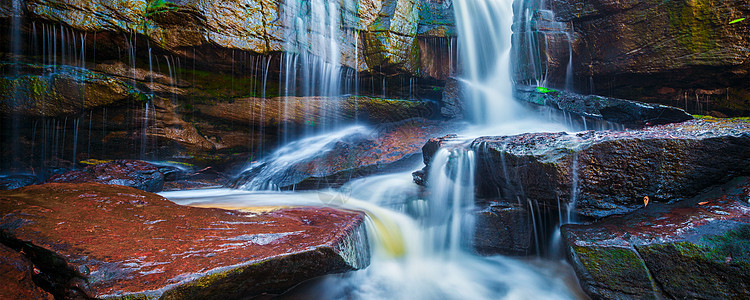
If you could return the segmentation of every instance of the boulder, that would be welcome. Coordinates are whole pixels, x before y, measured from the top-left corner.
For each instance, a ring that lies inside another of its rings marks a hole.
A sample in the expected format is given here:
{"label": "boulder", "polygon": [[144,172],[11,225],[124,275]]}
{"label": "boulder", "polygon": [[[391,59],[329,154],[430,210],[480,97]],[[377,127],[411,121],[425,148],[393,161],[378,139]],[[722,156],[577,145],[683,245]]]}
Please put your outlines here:
{"label": "boulder", "polygon": [[[519,199],[528,199],[537,204],[553,207],[573,205],[577,214],[596,218],[633,211],[642,205],[643,196],[649,196],[652,202],[673,202],[688,199],[706,188],[723,183],[736,176],[750,175],[750,121],[739,119],[701,119],[680,123],[648,127],[638,130],[614,131],[588,131],[576,133],[533,133],[510,136],[476,138],[471,145],[477,153],[476,189],[478,197],[500,198],[513,203]],[[424,147],[423,156],[427,159],[438,149],[441,141],[437,139]]]}
{"label": "boulder", "polygon": [[39,271],[29,260],[20,253],[0,244],[0,298],[5,299],[54,299],[52,295],[40,288],[33,280],[35,273]]}
{"label": "boulder", "polygon": [[652,104],[592,95],[582,95],[570,92],[539,87],[517,86],[514,95],[517,99],[584,117],[596,120],[600,120],[623,125],[629,128],[638,128],[648,125],[658,125],[681,122],[693,119],[691,115],[680,109],[664,105]]}
{"label": "boulder", "polygon": [[164,176],[159,170],[159,168],[147,162],[135,160],[116,160],[118,161],[107,162],[85,167],[84,169],[71,171],[66,173],[53,175],[48,180],[48,182],[65,183],[73,183],[96,182],[105,184],[127,186],[150,192],[156,192],[161,191],[164,183]]}
{"label": "boulder", "polygon": [[207,298],[240,299],[267,293],[279,293],[305,280],[322,275],[364,268],[369,262],[366,233],[363,226],[364,214],[321,207],[285,208],[247,212],[180,206],[160,196],[128,187],[92,183],[78,184],[49,183],[0,193],[0,210],[5,213],[0,219],[1,242],[26,253],[50,282],[55,297],[76,298],[109,298],[190,299]]}
{"label": "boulder", "polygon": [[445,134],[449,130],[456,130],[457,124],[419,119],[410,119],[399,122],[380,125],[372,129],[361,127],[351,127],[331,135],[309,138],[291,143],[265,159],[253,164],[229,186],[250,189],[268,188],[269,187],[285,189],[309,189],[339,186],[354,178],[385,171],[412,167],[418,160],[421,147],[430,136]]}
{"label": "boulder", "polygon": [[626,215],[606,218],[592,224],[564,225],[562,231],[568,259],[573,266],[584,291],[593,298],[621,299],[637,297],[659,299],[669,298],[716,299],[722,298],[739,299],[750,297],[750,209],[750,180],[740,177],[723,186],[711,189],[694,198],[677,203],[651,203]]}

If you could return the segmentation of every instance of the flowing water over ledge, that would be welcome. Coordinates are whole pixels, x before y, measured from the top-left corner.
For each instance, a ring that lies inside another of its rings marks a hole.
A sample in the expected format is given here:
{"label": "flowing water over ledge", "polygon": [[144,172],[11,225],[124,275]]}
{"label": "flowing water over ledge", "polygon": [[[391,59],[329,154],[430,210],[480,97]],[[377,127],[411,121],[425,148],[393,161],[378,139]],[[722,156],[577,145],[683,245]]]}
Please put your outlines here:
{"label": "flowing water over ledge", "polygon": [[[367,177],[353,181],[340,189],[295,192],[249,191],[225,189],[167,192],[161,194],[179,204],[206,207],[217,207],[234,209],[287,206],[333,206],[338,208],[365,211],[369,217],[367,226],[373,255],[371,265],[366,269],[345,274],[327,276],[304,284],[278,297],[285,299],[569,299],[584,298],[580,292],[570,267],[562,261],[538,258],[523,260],[500,256],[483,257],[473,254],[466,242],[473,226],[471,218],[473,197],[467,198],[465,193],[473,193],[471,173],[459,174],[471,170],[472,158],[471,152],[457,147],[437,155],[436,160],[445,160],[437,168],[444,168],[433,181],[441,183],[434,186],[433,192],[439,192],[444,197],[432,197],[428,200],[420,196],[419,187],[413,183],[409,172]],[[458,164],[447,164],[449,160]]]}

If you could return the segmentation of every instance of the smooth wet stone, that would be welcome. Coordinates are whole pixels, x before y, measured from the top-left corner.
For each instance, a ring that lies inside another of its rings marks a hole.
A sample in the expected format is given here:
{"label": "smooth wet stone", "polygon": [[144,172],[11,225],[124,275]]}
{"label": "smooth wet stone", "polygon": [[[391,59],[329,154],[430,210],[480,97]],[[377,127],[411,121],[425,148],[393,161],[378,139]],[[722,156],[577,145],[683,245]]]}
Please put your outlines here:
{"label": "smooth wet stone", "polygon": [[[463,124],[427,120],[415,118],[398,122],[380,125],[368,133],[356,134],[336,142],[332,149],[328,151],[322,151],[303,160],[287,166],[275,173],[271,180],[277,188],[286,189],[311,189],[340,186],[352,179],[376,173],[412,168],[418,161],[422,145],[428,140],[430,136],[441,135],[454,130]],[[263,169],[259,167],[245,172],[229,186],[240,188],[258,175],[257,171]]]}
{"label": "smooth wet stone", "polygon": [[180,206],[158,195],[127,187],[91,183],[79,184],[50,183],[0,193],[0,210],[5,213],[0,220],[2,242],[29,254],[39,268],[52,282],[57,296],[74,295],[97,298],[122,298],[203,299],[207,298],[240,299],[264,293],[279,293],[305,280],[322,275],[364,268],[370,263],[362,213],[322,207],[284,208],[269,211],[247,212]]}
{"label": "smooth wet stone", "polygon": [[156,192],[161,191],[164,183],[164,174],[161,173],[158,167],[144,161],[132,160],[116,160],[118,161],[107,162],[85,167],[84,169],[71,171],[66,173],[54,175],[48,179],[48,182],[65,183],[77,183],[94,182],[106,184],[126,186],[132,187],[150,192]]}
{"label": "smooth wet stone", "polygon": [[53,299],[53,296],[39,287],[33,280],[35,266],[29,260],[20,253],[0,244],[0,299]]}
{"label": "smooth wet stone", "polygon": [[562,226],[562,233],[568,258],[574,268],[584,290],[593,298],[623,299],[635,297],[657,299],[670,298],[693,299],[744,299],[750,296],[750,179],[738,178],[723,186],[711,189],[692,199],[672,204],[652,203],[626,215],[610,217],[590,224]]}
{"label": "smooth wet stone", "polygon": [[[633,211],[642,205],[644,196],[649,196],[652,202],[673,202],[689,199],[709,187],[722,184],[734,177],[750,175],[750,121],[729,119],[704,119],[624,131],[588,131],[577,133],[531,133],[512,136],[482,137],[473,141],[471,146],[477,153],[476,193],[479,197],[498,198],[513,202],[520,198],[551,207],[565,206],[574,201],[577,214],[596,218]],[[426,159],[432,156],[439,147],[441,139],[434,139],[425,145],[423,155]]]}
{"label": "smooth wet stone", "polygon": [[531,103],[575,114],[582,117],[597,119],[624,125],[629,128],[638,128],[649,125],[658,125],[681,122],[693,119],[691,115],[681,109],[668,106],[592,95],[584,95],[558,90],[525,86],[518,86],[515,91],[515,98]]}

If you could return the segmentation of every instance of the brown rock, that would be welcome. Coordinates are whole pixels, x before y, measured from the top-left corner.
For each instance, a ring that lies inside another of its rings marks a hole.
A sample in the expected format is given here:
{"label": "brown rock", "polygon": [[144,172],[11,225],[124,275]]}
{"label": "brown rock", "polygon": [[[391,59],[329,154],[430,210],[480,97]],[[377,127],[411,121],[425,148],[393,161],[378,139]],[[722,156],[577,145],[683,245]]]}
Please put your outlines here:
{"label": "brown rock", "polygon": [[593,224],[577,225],[563,225],[562,231],[569,260],[573,266],[584,290],[593,298],[629,298],[633,297],[709,299],[722,298],[740,299],[750,297],[750,210],[749,202],[750,182],[747,178],[739,178],[723,186],[711,189],[692,199],[672,204],[654,203],[626,215],[606,218]]}
{"label": "brown rock", "polygon": [[351,179],[384,171],[412,167],[417,160],[423,144],[432,136],[444,134],[450,130],[455,130],[458,124],[414,118],[400,122],[381,125],[370,131],[364,129],[353,133],[326,146],[324,150],[291,162],[263,161],[242,174],[231,186],[254,189],[269,184],[284,189],[290,188],[305,189],[339,186]]}
{"label": "brown rock", "polygon": [[23,249],[40,261],[56,261],[40,266],[56,285],[56,295],[68,295],[77,292],[87,297],[214,298],[232,299],[249,297],[263,293],[278,293],[300,282],[317,276],[362,268],[369,263],[366,238],[362,225],[364,214],[327,208],[287,208],[257,213],[179,206],[157,195],[126,187],[96,184],[65,184],[52,183],[4,192],[0,195],[0,209],[5,213],[0,220],[3,241],[28,245]]}
{"label": "brown rock", "polygon": [[53,299],[52,295],[37,286],[33,281],[34,271],[35,267],[28,259],[21,254],[1,244],[0,245],[0,298],[5,299]]}
{"label": "brown rock", "polygon": [[[750,121],[732,119],[708,119],[622,131],[588,131],[576,134],[560,133],[531,133],[512,136],[481,137],[471,142],[477,157],[476,185],[478,197],[498,197],[514,203],[518,198],[553,207],[575,201],[576,213],[595,218],[632,211],[643,206],[642,198],[648,194],[652,203],[677,201],[689,199],[709,187],[726,182],[734,177],[750,175]],[[424,147],[424,158],[430,158],[440,146],[440,140],[434,140]]]}

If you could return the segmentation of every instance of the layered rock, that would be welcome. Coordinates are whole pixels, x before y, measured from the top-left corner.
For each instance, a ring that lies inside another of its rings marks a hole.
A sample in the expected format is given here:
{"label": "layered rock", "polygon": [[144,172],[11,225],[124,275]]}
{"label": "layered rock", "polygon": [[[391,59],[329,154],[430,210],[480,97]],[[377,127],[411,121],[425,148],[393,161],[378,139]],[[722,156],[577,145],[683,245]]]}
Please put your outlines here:
{"label": "layered rock", "polygon": [[395,99],[386,99],[358,96],[351,96],[347,97],[282,97],[266,99],[260,98],[237,99],[232,102],[223,102],[210,105],[196,105],[195,109],[201,114],[228,122],[241,123],[258,126],[277,126],[281,124],[302,127],[307,125],[320,126],[349,122],[357,120],[377,124],[395,122],[413,118],[434,118],[438,109],[436,103],[425,101],[414,101]]}
{"label": "layered rock", "polygon": [[[442,36],[453,35],[451,1],[385,0],[361,0],[357,1],[288,3],[276,0],[230,1],[207,0],[195,1],[165,1],[161,0],[109,2],[104,1],[52,0],[36,0],[23,2],[19,12],[21,17],[64,25],[79,32],[98,32],[102,42],[108,40],[115,45],[100,45],[100,47],[118,46],[122,48],[129,48],[138,42],[121,38],[123,33],[138,37],[171,54],[196,59],[215,61],[224,68],[241,60],[230,52],[234,50],[264,55],[281,52],[306,53],[325,59],[338,59],[335,63],[360,71],[381,71],[385,69],[417,75],[420,60],[417,36]],[[0,5],[0,17],[11,19],[15,12],[10,4]],[[335,38],[338,47],[331,49],[319,46],[328,43]],[[117,48],[113,47],[104,52],[116,52]],[[334,26],[337,32],[325,32]],[[340,52],[332,56],[332,51]]]}
{"label": "layered rock", "polygon": [[430,136],[440,135],[451,130],[455,130],[456,124],[418,119],[411,119],[400,122],[381,125],[371,130],[363,127],[353,127],[325,137],[315,137],[291,143],[278,151],[265,160],[253,164],[230,186],[252,189],[271,187],[285,189],[306,189],[339,186],[354,178],[385,171],[412,167],[418,160],[421,147]]}
{"label": "layered rock", "polygon": [[[562,133],[533,133],[514,136],[492,137],[481,137],[471,143],[478,155],[476,183],[478,197],[501,198],[513,203],[519,199],[528,199],[535,203],[553,207],[566,206],[573,203],[578,214],[590,217],[600,217],[632,211],[642,205],[643,196],[649,196],[652,202],[672,202],[688,199],[708,187],[725,182],[732,177],[750,174],[750,168],[748,164],[750,139],[750,122],[742,120],[723,120],[705,119],[619,132],[611,131],[588,131],[574,134]],[[439,146],[440,140],[431,140],[424,148],[425,158],[430,157]]]}
{"label": "layered rock", "polygon": [[[119,79],[105,74],[68,66],[55,66],[53,70],[41,66],[23,65],[23,75],[8,77],[0,77],[0,112],[7,116],[13,114],[38,117],[53,117],[77,114],[95,108],[116,104],[121,104],[126,101],[135,101],[144,103],[149,99],[148,95],[136,90],[134,86]],[[3,68],[11,68],[9,64]]]}
{"label": "layered rock", "polygon": [[[750,71],[750,54],[746,51],[750,42],[745,37],[750,34],[749,20],[739,20],[750,13],[750,7],[746,1],[740,0],[718,2],[704,1],[652,1],[630,2],[602,0],[592,1],[566,0],[550,0],[517,9],[516,15],[525,17],[516,20],[515,31],[517,35],[515,41],[525,50],[518,53],[521,63],[515,79],[519,82],[546,82],[554,87],[567,87],[575,91],[678,106],[694,113],[712,113],[741,116],[748,114]],[[530,14],[518,14],[528,7]],[[569,63],[571,75],[567,75]]]}
{"label": "layered rock", "polygon": [[681,122],[693,119],[691,115],[680,109],[663,105],[643,103],[639,102],[592,95],[581,95],[570,92],[538,87],[518,86],[515,91],[515,98],[531,103],[552,108],[564,112],[595,120],[603,120],[607,122],[624,125],[629,128],[638,128],[648,125],[658,125]]}
{"label": "layered rock", "polygon": [[160,192],[164,183],[164,176],[157,167],[147,162],[134,160],[117,160],[119,161],[106,162],[85,167],[84,169],[71,171],[66,173],[54,175],[48,179],[48,182],[63,183],[99,183],[113,185],[127,186],[150,192]]}
{"label": "layered rock", "polygon": [[366,235],[362,226],[364,214],[327,208],[287,208],[249,212],[179,206],[157,195],[126,187],[96,184],[65,184],[52,183],[0,193],[0,209],[5,212],[0,221],[1,238],[3,243],[26,254],[38,267],[55,297],[118,298],[241,298],[267,293],[279,293],[305,280],[321,275],[363,268],[369,263]]}
{"label": "layered rock", "polygon": [[750,181],[746,178],[741,178],[721,187],[714,188],[695,198],[674,204],[652,203],[627,215],[607,218],[592,224],[562,226],[562,232],[569,261],[573,265],[582,287],[593,298],[629,298],[633,297],[654,298],[747,298],[750,294],[750,217]]}

